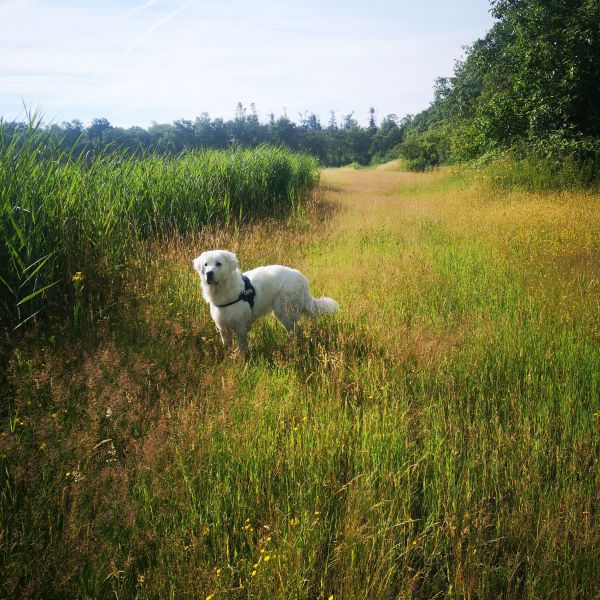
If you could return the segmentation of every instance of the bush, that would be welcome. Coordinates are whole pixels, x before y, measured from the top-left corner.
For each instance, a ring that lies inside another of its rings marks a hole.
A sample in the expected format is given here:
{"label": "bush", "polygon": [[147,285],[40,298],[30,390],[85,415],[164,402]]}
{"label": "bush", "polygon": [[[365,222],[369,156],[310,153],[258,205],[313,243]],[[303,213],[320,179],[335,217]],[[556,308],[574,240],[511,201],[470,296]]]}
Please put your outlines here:
{"label": "bush", "polygon": [[421,132],[414,130],[409,133],[404,141],[399,148],[399,155],[406,160],[406,165],[409,170],[420,171],[435,167],[444,163],[449,162],[451,145],[446,127],[440,127]]}
{"label": "bush", "polygon": [[598,186],[600,182],[600,140],[589,138],[571,138],[559,133],[542,140],[519,144],[507,150],[487,154],[478,162],[483,165],[488,179],[495,185],[506,187],[516,187],[532,191],[585,189]]}

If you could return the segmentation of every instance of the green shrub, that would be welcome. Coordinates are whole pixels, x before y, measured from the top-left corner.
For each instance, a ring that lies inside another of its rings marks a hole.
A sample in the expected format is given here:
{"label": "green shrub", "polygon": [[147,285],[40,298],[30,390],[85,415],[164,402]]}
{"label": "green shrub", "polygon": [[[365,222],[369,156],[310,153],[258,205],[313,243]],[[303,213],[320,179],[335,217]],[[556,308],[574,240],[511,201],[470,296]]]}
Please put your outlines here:
{"label": "green shrub", "polygon": [[435,167],[449,161],[451,145],[446,127],[438,127],[421,132],[413,130],[408,134],[404,142],[399,146],[399,155],[406,160],[406,165],[409,170],[420,171]]}
{"label": "green shrub", "polygon": [[510,188],[515,187],[531,191],[562,190],[571,190],[591,188],[598,186],[600,179],[600,140],[588,138],[570,138],[559,133],[540,140],[520,144],[510,149],[484,155],[478,162],[483,166],[485,174],[494,185]]}

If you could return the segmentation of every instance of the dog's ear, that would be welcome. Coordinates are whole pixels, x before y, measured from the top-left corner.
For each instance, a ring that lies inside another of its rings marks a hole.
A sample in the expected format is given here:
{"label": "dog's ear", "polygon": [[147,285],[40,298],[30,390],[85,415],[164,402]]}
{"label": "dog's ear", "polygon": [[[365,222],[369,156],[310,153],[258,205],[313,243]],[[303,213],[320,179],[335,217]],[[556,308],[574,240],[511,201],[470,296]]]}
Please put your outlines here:
{"label": "dog's ear", "polygon": [[201,276],[204,274],[204,261],[205,253],[202,253],[201,255],[195,258],[192,262],[193,266]]}
{"label": "dog's ear", "polygon": [[235,254],[228,251],[224,253],[224,258],[232,271],[235,271],[238,267],[238,262],[237,258]]}

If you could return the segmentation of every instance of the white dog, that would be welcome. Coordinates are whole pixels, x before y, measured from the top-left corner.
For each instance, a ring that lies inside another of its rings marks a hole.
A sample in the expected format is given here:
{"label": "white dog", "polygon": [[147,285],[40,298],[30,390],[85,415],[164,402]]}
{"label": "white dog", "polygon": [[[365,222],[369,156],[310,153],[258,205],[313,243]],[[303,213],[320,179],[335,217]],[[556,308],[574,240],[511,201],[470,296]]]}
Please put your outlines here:
{"label": "white dog", "polygon": [[297,270],[279,265],[258,267],[242,275],[238,268],[238,260],[232,252],[220,250],[206,251],[193,260],[193,265],[200,275],[204,300],[210,305],[210,313],[221,335],[222,342],[226,348],[230,348],[233,331],[237,334],[238,345],[245,358],[248,352],[247,334],[253,322],[263,316],[273,313],[289,333],[295,331],[297,320],[303,315],[316,315],[322,313],[332,313],[338,311],[338,305],[333,299],[325,297],[315,299],[310,295],[307,278]]}

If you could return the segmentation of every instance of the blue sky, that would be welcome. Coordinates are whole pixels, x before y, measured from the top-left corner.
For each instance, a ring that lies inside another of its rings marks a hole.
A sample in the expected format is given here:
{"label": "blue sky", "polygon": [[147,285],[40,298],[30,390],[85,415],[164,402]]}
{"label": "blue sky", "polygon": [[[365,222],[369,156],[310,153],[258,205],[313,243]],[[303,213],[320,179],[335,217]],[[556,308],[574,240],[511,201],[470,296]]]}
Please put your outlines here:
{"label": "blue sky", "polygon": [[375,106],[379,119],[391,112],[400,116],[425,109],[431,100],[434,78],[452,74],[454,60],[462,56],[462,47],[483,36],[493,25],[488,0],[344,0],[275,1],[133,0],[0,0],[0,114],[6,121],[24,116],[23,105],[42,110],[47,123],[80,118],[86,125],[94,117],[107,117],[115,126],[148,125],[153,121],[170,122],[179,118],[191,119],[206,111],[213,117],[232,118],[239,100],[248,107],[253,101],[262,120],[272,111],[297,120],[299,112],[315,112],[326,122],[332,109],[339,116],[354,111],[357,120],[366,124],[369,106]]}

